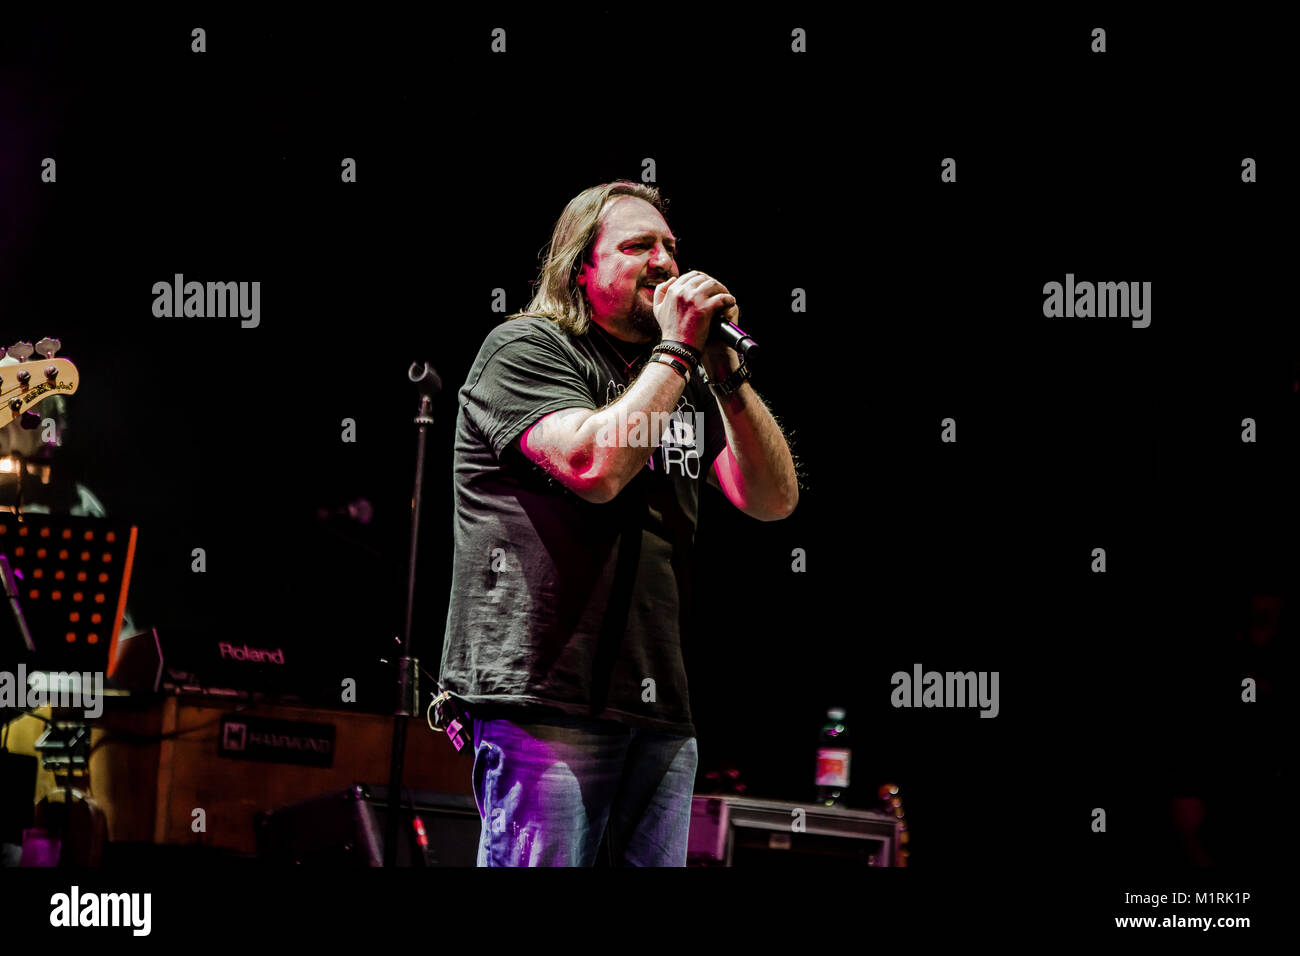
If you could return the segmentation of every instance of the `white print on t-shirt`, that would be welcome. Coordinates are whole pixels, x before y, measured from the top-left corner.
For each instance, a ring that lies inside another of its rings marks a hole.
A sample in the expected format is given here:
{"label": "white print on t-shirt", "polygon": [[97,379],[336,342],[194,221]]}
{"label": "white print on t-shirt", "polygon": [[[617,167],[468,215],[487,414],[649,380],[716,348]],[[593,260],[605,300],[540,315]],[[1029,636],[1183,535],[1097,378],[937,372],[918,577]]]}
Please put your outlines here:
{"label": "white print on t-shirt", "polygon": [[[702,456],[703,417],[683,393],[668,420],[669,427],[660,438],[660,445],[647,460],[647,465],[652,471],[656,470],[656,458],[660,460],[663,471],[671,477],[674,473],[674,466],[678,467],[680,476],[695,479],[700,475],[700,460]],[[621,384],[611,380],[607,384],[606,405],[616,401],[626,388]]]}

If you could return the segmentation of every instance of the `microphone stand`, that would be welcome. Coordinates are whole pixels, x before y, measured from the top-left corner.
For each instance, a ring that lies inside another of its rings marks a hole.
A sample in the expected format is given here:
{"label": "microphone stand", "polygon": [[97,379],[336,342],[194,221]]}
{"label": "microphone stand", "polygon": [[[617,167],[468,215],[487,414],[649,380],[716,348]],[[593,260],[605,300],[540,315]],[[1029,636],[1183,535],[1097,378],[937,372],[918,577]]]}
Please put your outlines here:
{"label": "microphone stand", "polygon": [[405,749],[409,719],[418,713],[419,690],[418,681],[419,662],[411,656],[411,639],[416,577],[416,566],[427,430],[433,423],[432,398],[441,388],[441,379],[426,361],[421,369],[420,363],[413,363],[408,371],[408,378],[419,386],[420,398],[419,410],[414,420],[418,427],[415,481],[412,503],[411,536],[406,614],[402,653],[398,661],[398,700],[394,723],[388,794],[388,813],[385,840],[385,867],[396,866]]}

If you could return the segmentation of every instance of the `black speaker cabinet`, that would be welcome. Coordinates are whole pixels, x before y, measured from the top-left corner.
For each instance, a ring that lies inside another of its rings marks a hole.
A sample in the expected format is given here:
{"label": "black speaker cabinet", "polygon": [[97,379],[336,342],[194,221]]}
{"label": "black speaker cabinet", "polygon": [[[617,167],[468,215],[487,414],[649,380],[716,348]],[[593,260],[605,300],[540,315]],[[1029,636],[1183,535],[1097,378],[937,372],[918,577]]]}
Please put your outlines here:
{"label": "black speaker cabinet", "polygon": [[[259,816],[256,822],[258,857],[272,864],[338,867],[382,866],[389,809],[386,787],[357,785],[345,790],[332,792]],[[397,866],[475,866],[480,832],[480,816],[471,796],[404,791],[396,859]]]}
{"label": "black speaker cabinet", "polygon": [[37,757],[0,750],[0,842],[20,846],[23,841],[23,830],[32,826],[37,777]]}
{"label": "black speaker cabinet", "polygon": [[776,868],[815,868],[829,865],[856,866],[894,866],[900,835],[898,819],[882,813],[732,796],[697,795],[693,800],[688,850],[688,866],[730,866]]}

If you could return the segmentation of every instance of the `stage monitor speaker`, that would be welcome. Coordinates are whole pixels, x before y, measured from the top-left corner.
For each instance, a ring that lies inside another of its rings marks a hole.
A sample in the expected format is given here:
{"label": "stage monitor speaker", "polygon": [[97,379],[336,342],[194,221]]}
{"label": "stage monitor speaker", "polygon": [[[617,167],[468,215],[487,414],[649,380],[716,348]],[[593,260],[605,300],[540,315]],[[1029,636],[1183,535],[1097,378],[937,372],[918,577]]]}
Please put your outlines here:
{"label": "stage monitor speaker", "polygon": [[[268,863],[328,867],[382,867],[388,810],[387,787],[357,785],[348,789],[329,793],[259,816],[256,825],[259,857]],[[458,795],[407,791],[403,795],[397,866],[476,866],[481,821],[473,798]]]}
{"label": "stage monitor speaker", "polygon": [[829,865],[862,866],[893,866],[900,835],[898,819],[885,813],[729,796],[694,796],[688,846],[688,866],[734,866],[776,868],[819,867]]}

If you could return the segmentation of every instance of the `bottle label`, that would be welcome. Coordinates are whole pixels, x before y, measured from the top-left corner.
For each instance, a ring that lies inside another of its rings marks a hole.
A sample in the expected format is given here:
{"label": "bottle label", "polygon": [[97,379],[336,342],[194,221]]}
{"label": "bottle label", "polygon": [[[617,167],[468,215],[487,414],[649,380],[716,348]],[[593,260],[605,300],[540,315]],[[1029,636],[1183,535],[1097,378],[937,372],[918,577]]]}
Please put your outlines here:
{"label": "bottle label", "polygon": [[817,754],[816,786],[847,788],[849,784],[850,749],[819,748]]}

